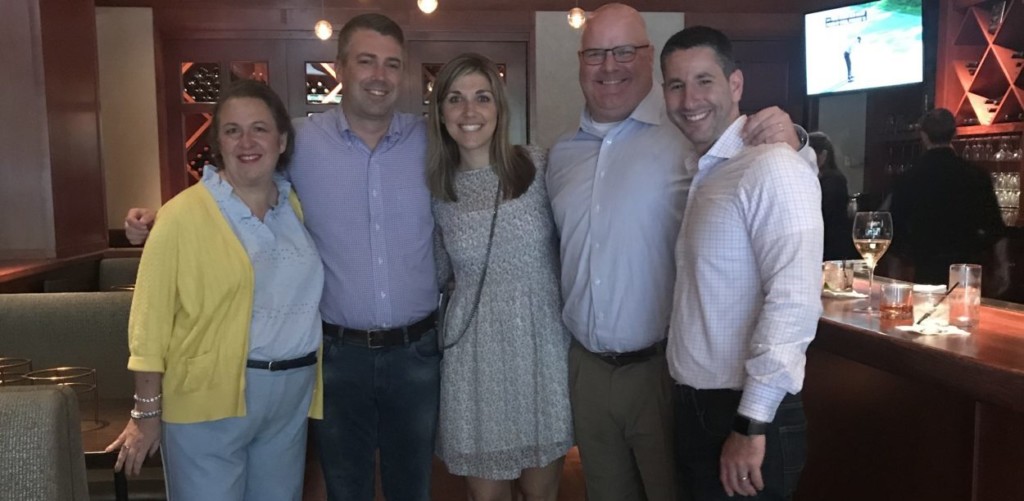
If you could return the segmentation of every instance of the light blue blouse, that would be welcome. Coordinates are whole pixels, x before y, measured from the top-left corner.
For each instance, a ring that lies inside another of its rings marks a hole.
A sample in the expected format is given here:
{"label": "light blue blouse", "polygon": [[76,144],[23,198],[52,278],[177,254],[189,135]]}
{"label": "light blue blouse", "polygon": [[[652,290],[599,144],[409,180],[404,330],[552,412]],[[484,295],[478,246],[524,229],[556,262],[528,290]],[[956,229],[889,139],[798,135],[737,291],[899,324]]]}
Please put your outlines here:
{"label": "light blue blouse", "polygon": [[288,201],[292,185],[282,176],[276,173],[274,179],[278,189],[278,200],[261,222],[235,193],[233,187],[219,175],[215,169],[207,168],[202,180],[249,256],[254,274],[254,303],[250,329],[248,358],[258,360],[282,360],[300,357],[316,350],[321,343],[322,327],[319,306],[323,288],[324,272],[320,258],[311,238]]}

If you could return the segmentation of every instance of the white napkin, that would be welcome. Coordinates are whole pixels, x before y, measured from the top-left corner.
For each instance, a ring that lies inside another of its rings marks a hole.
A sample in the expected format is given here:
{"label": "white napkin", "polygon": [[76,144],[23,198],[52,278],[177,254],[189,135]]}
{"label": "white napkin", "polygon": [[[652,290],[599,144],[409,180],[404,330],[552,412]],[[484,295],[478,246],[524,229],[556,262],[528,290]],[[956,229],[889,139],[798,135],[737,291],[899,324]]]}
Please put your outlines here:
{"label": "white napkin", "polygon": [[914,312],[914,317],[917,323],[910,325],[897,326],[897,329],[908,332],[913,332],[924,335],[969,335],[970,333],[959,328],[948,324],[948,304],[942,303],[931,309],[935,310],[926,318],[920,320],[929,308],[929,305],[918,305]]}
{"label": "white napkin", "polygon": [[861,299],[869,297],[865,294],[853,291],[835,291],[827,289],[823,289],[821,294],[823,297],[837,299]]}
{"label": "white napkin", "polygon": [[946,324],[931,323],[925,322],[926,323],[913,325],[897,326],[896,328],[902,331],[918,333],[924,335],[969,335],[970,333],[957,327]]}

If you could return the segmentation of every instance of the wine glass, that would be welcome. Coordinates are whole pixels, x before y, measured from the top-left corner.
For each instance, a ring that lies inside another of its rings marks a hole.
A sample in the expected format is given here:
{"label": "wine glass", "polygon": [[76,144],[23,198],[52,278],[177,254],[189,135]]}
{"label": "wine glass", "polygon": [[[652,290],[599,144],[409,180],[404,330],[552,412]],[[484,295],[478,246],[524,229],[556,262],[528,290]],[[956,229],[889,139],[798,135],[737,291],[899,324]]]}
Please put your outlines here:
{"label": "wine glass", "polygon": [[878,262],[887,250],[890,245],[893,233],[893,223],[889,212],[857,212],[854,219],[852,234],[853,242],[855,247],[864,259],[869,270],[869,285],[867,303],[867,307],[855,309],[856,312],[879,316],[879,310],[872,306],[871,296],[873,291],[874,270]]}

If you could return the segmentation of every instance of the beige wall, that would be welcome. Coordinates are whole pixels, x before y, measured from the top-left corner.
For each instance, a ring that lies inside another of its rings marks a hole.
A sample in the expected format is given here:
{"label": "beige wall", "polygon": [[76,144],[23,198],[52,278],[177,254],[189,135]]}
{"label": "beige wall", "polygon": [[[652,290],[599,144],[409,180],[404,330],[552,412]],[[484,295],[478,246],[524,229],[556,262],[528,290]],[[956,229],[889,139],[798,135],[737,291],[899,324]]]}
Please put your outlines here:
{"label": "beige wall", "polygon": [[107,198],[107,220],[109,229],[121,228],[125,212],[132,207],[157,207],[161,206],[155,70],[154,34],[152,8],[96,7],[100,77],[101,128],[103,161]]}
{"label": "beige wall", "polygon": [[818,129],[829,135],[836,151],[837,165],[846,177],[848,182],[848,190],[850,194],[862,192],[864,184],[865,142],[867,94],[862,92],[819,97],[818,108]]}
{"label": "beige wall", "polygon": [[[536,103],[537,117],[537,126],[532,129],[531,143],[548,148],[564,133],[576,127],[584,102],[578,83],[578,61],[576,53],[579,49],[580,30],[576,30],[567,25],[567,11],[552,12],[537,12],[535,18]],[[684,27],[684,14],[680,12],[643,13],[655,52],[656,59],[664,42],[672,35]],[[659,65],[655,63],[655,84],[660,85],[661,77]]]}

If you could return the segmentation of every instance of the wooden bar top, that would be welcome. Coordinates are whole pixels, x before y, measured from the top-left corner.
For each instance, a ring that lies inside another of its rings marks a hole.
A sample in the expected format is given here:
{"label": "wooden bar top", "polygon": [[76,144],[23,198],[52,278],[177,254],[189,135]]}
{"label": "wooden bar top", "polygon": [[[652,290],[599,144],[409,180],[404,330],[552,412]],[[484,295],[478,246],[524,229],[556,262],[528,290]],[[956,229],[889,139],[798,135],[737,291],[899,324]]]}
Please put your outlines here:
{"label": "wooden bar top", "polygon": [[936,383],[964,393],[974,399],[1024,412],[1024,307],[1015,304],[984,300],[981,309],[980,324],[968,335],[927,336],[901,331],[895,326],[909,323],[886,320],[852,311],[863,303],[859,300],[822,298],[824,309],[816,338],[811,346],[904,377]]}

